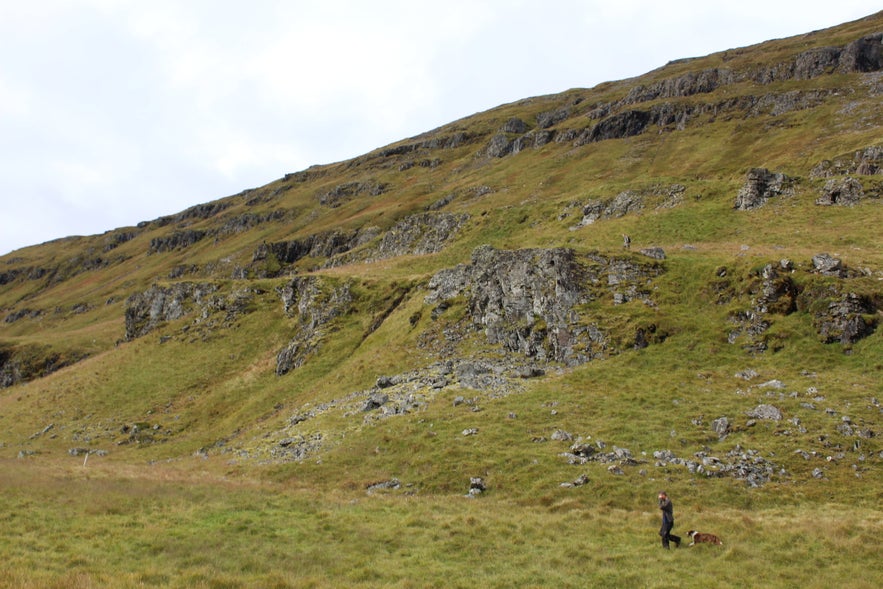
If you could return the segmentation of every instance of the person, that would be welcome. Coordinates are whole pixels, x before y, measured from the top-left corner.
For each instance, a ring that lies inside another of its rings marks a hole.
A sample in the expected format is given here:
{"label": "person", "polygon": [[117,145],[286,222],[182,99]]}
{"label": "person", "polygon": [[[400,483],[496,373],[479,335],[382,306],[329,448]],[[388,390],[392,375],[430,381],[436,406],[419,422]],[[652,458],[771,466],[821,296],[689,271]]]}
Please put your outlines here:
{"label": "person", "polygon": [[677,548],[680,546],[681,538],[670,533],[674,525],[673,506],[670,499],[665,491],[661,491],[658,495],[659,508],[662,510],[662,525],[659,533],[662,540],[662,545],[664,549],[669,549],[669,541],[674,542]]}

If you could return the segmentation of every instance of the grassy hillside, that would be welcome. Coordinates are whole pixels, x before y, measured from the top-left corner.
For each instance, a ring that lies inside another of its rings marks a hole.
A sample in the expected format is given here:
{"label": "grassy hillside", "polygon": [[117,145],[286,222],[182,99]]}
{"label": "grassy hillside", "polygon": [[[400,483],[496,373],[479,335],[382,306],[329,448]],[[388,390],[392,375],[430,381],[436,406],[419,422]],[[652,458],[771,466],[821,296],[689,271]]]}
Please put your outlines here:
{"label": "grassy hillside", "polygon": [[[506,104],[344,162],[314,167],[187,211],[96,236],[60,239],[0,257],[0,529],[1,587],[616,586],[878,587],[883,580],[877,539],[883,531],[883,404],[883,241],[881,14],[823,31],[673,63],[640,77]],[[725,545],[660,552],[655,496],[662,488],[675,499],[677,534],[692,528],[719,534]],[[572,285],[559,260],[573,260],[576,279]],[[477,477],[486,490],[468,496]]]}

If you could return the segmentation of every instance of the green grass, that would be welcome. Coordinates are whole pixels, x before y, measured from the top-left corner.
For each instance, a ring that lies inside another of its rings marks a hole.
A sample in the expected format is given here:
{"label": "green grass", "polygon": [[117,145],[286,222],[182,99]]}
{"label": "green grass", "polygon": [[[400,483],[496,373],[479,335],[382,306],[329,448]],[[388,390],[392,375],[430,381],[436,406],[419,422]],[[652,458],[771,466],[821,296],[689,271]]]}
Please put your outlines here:
{"label": "green grass", "polygon": [[0,587],[138,587],[308,587],[545,586],[686,587],[755,585],[824,587],[849,581],[850,587],[876,587],[882,579],[877,562],[876,540],[883,526],[879,511],[821,502],[809,513],[791,506],[754,508],[735,505],[703,506],[685,494],[677,506],[677,531],[693,526],[720,534],[725,546],[660,550],[653,493],[636,499],[634,508],[606,506],[593,485],[556,491],[536,502],[513,502],[493,493],[473,500],[458,494],[431,497],[353,492],[314,493],[279,485],[192,477],[158,465],[129,478],[101,471],[45,472],[5,463],[0,496],[4,523],[0,531],[6,561],[0,577]]}

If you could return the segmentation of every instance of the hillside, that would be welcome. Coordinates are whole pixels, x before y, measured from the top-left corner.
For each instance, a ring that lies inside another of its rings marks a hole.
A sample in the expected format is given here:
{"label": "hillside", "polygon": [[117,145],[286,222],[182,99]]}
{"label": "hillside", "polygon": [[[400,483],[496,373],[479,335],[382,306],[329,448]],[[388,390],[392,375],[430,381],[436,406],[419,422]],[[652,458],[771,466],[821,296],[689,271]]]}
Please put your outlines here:
{"label": "hillside", "polygon": [[[672,63],[640,77],[508,103],[347,161],[310,167],[259,187],[131,227],[31,246],[0,258],[0,442],[2,509],[51,535],[76,493],[99,497],[72,517],[76,549],[123,526],[167,526],[143,547],[156,561],[110,543],[80,558],[40,537],[25,544],[9,525],[0,538],[12,563],[0,581],[10,586],[101,586],[119,570],[128,585],[231,586],[467,586],[474,576],[493,586],[574,585],[587,578],[613,586],[665,586],[653,565],[643,572],[616,566],[656,549],[654,494],[664,486],[679,502],[684,524],[709,522],[727,537],[716,584],[743,585],[746,573],[770,586],[829,586],[846,578],[870,588],[883,580],[876,554],[882,529],[883,399],[883,12],[829,29]],[[196,539],[223,532],[233,549],[227,569],[209,556],[222,545],[195,548]],[[554,546],[555,529],[578,535],[582,521],[598,532],[570,550]],[[275,541],[298,547],[298,566],[283,573],[274,570],[286,558]],[[827,574],[803,565],[847,553]],[[42,552],[50,564],[30,582],[29,571]],[[291,509],[303,515],[303,528],[284,523]],[[774,551],[767,568],[744,564]],[[713,578],[707,571],[683,585],[701,586]],[[423,578],[407,574],[418,561],[426,567]],[[314,547],[333,546],[340,562]],[[607,537],[620,544],[603,558]]]}

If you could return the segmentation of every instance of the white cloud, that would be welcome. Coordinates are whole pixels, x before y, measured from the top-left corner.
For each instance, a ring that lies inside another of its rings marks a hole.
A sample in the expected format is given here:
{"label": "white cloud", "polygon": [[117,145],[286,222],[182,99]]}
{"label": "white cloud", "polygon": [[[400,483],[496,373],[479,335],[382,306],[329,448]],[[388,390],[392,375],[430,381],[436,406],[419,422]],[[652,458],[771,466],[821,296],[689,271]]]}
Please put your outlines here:
{"label": "white cloud", "polygon": [[4,212],[0,217],[0,252],[70,234],[96,233],[163,215],[265,183],[293,170],[344,159],[505,102],[637,75],[679,57],[694,56],[841,23],[880,9],[872,0],[804,1],[798,11],[782,2],[657,2],[633,0],[449,0],[445,2],[325,0],[150,0],[42,0],[38,2],[0,2],[0,186]]}

